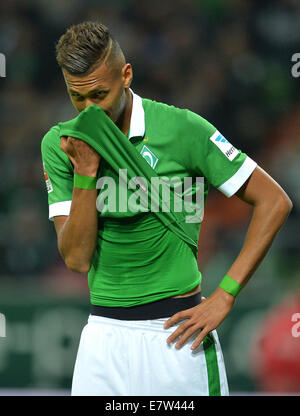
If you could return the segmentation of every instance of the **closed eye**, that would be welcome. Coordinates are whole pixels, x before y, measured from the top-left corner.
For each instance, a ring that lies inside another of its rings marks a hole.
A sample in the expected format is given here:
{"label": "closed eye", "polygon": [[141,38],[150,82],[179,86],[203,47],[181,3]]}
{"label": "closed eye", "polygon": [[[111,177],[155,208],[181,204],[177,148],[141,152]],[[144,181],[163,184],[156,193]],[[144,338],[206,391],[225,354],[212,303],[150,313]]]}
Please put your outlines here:
{"label": "closed eye", "polygon": [[71,93],[71,95],[70,93],[71,97],[75,99],[76,100],[81,101],[85,98],[84,97],[77,93]]}
{"label": "closed eye", "polygon": [[94,93],[91,96],[91,98],[95,98],[95,99],[99,98],[103,98],[107,95],[108,91],[98,91]]}
{"label": "closed eye", "polygon": [[[94,91],[89,94],[88,97],[94,99],[101,99],[105,97],[108,93],[110,91],[103,90],[99,90],[101,91]],[[70,93],[71,97],[77,101],[82,101],[86,98],[85,97],[76,92],[72,91]]]}

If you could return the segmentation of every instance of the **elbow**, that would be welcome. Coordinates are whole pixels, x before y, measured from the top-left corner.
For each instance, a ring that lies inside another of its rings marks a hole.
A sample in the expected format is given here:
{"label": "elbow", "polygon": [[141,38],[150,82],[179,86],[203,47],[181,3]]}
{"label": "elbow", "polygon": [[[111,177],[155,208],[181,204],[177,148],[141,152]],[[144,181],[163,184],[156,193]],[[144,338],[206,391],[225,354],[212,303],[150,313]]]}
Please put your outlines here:
{"label": "elbow", "polygon": [[66,260],[65,258],[65,263],[68,269],[73,272],[75,273],[82,274],[87,274],[89,271],[91,267],[91,264],[86,262],[82,262],[74,261],[74,259],[71,259],[67,258]]}
{"label": "elbow", "polygon": [[282,210],[286,215],[287,216],[289,215],[293,207],[293,204],[291,200],[286,193],[285,195],[282,202],[281,201],[282,209]]}
{"label": "elbow", "polygon": [[277,201],[276,206],[278,214],[283,220],[284,221],[289,215],[293,207],[293,203],[292,202],[286,193],[284,192],[285,193],[281,194]]}
{"label": "elbow", "polygon": [[87,274],[89,271],[91,267],[91,261],[89,261],[89,259],[82,258],[82,256],[80,257],[76,251],[65,253],[61,245],[58,245],[59,252],[61,256],[64,261],[67,268],[71,271],[75,273],[82,274]]}

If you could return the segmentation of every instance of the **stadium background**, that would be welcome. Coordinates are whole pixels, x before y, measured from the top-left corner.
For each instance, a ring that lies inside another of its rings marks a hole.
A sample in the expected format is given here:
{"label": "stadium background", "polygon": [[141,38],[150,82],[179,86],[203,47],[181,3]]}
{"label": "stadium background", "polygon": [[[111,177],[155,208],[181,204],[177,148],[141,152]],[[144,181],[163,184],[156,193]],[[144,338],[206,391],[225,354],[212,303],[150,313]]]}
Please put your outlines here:
{"label": "stadium background", "polygon": [[[0,312],[6,316],[6,337],[0,337],[0,394],[68,394],[80,333],[89,313],[86,277],[68,272],[59,256],[53,224],[47,220],[48,208],[40,154],[40,143],[43,136],[52,125],[76,116],[69,101],[60,71],[55,63],[54,44],[69,25],[85,20],[100,20],[110,28],[118,40],[134,70],[133,88],[139,95],[193,110],[208,119],[238,148],[242,149],[274,177],[285,189],[294,203],[294,208],[287,222],[277,237],[268,255],[246,288],[240,295],[232,312],[218,329],[227,366],[230,389],[235,394],[300,394],[300,340],[293,328],[292,316],[300,311],[299,211],[300,141],[300,78],[292,76],[292,55],[300,52],[300,3],[296,0],[281,0],[258,2],[247,0],[166,0],[162,1],[118,0],[101,1],[97,0],[35,0],[22,1],[13,0],[0,3],[0,52],[6,55],[6,78],[0,78],[0,200]],[[212,292],[240,250],[252,210],[234,198],[229,199],[212,189],[207,204],[199,243],[199,264],[203,274],[203,295],[208,296]]]}

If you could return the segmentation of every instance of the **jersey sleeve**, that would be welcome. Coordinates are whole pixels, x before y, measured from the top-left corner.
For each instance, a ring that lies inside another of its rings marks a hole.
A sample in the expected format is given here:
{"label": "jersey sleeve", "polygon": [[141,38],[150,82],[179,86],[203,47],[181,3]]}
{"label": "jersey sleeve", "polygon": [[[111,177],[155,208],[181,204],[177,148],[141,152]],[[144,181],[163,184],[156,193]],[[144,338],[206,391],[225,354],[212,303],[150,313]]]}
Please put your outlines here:
{"label": "jersey sleeve", "polygon": [[189,162],[194,172],[198,175],[204,176],[208,182],[224,194],[225,196],[230,197],[235,194],[251,175],[257,165],[257,163],[240,150],[236,149],[215,127],[202,117],[188,110],[187,114],[192,150]]}
{"label": "jersey sleeve", "polygon": [[49,214],[49,219],[52,220],[56,216],[65,215],[69,215],[72,201],[73,185],[73,179],[74,173],[72,164],[67,156],[60,148],[59,126],[53,126],[44,137],[41,144],[41,149],[44,175],[48,194]]}

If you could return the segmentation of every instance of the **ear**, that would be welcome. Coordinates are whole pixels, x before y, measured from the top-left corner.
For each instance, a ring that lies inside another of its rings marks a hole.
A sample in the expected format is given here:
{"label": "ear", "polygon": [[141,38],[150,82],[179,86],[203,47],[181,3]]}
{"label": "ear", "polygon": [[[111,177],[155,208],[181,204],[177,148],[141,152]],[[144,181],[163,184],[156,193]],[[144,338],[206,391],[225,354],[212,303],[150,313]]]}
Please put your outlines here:
{"label": "ear", "polygon": [[124,88],[129,88],[131,84],[133,77],[133,72],[131,64],[127,63],[123,66],[122,71],[122,78],[123,80]]}

